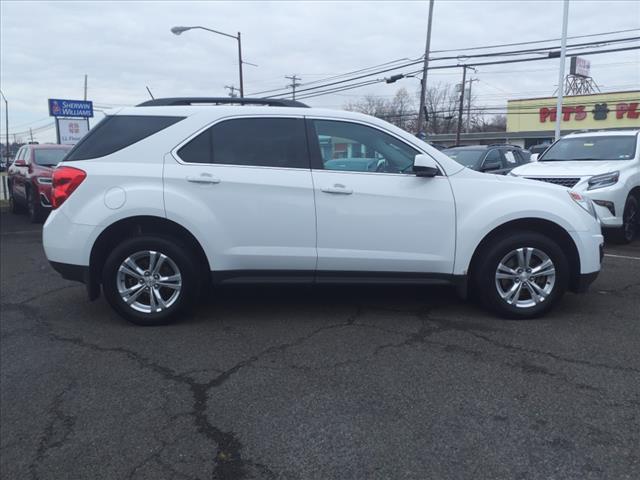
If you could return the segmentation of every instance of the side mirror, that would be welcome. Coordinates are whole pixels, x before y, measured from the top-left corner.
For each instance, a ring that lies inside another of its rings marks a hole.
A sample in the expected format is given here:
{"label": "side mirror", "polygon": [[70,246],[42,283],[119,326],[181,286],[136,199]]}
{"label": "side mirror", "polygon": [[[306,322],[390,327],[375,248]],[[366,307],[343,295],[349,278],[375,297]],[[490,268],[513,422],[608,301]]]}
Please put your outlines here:
{"label": "side mirror", "polygon": [[537,162],[538,160],[539,154],[537,153],[533,153],[535,154],[531,154],[529,162]]}
{"label": "side mirror", "polygon": [[502,167],[501,166],[500,162],[488,162],[483,165],[480,170],[483,172],[488,172],[498,170]]}
{"label": "side mirror", "polygon": [[439,173],[439,169],[437,164],[433,158],[428,155],[424,154],[419,154],[415,156],[414,161],[413,170],[416,176],[421,177],[435,177]]}
{"label": "side mirror", "polygon": [[24,159],[19,159],[14,162],[14,165],[19,167],[23,167],[27,165]]}

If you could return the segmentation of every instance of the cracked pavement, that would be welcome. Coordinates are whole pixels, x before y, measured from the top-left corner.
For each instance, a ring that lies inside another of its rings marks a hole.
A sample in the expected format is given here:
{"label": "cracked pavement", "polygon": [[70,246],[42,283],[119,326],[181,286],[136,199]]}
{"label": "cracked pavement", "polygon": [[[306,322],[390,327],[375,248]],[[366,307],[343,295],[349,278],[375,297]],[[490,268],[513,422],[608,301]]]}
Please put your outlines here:
{"label": "cracked pavement", "polygon": [[544,319],[523,322],[498,320],[477,306],[459,301],[451,289],[418,287],[218,287],[209,299],[179,324],[157,328],[140,328],[121,320],[102,300],[88,302],[82,285],[62,280],[48,265],[41,248],[40,227],[2,211],[1,217],[0,358],[0,477],[15,479],[336,479],[372,478],[505,479],[640,479],[640,240],[629,246],[608,246],[602,273],[587,295],[569,295]]}

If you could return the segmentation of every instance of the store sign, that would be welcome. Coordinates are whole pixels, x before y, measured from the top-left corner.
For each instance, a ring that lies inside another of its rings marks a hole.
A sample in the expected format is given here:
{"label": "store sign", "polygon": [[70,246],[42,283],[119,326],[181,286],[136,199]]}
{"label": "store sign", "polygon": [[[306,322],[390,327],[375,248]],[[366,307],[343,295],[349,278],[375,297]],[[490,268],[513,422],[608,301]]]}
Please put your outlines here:
{"label": "store sign", "polygon": [[[600,121],[609,119],[609,115],[611,112],[611,117],[617,120],[630,119],[636,119],[640,118],[640,113],[639,102],[631,102],[629,103],[623,102],[615,104],[612,110],[606,102],[601,103],[597,103],[590,107],[583,105],[562,106],[562,121],[567,122],[572,120],[579,121],[584,121],[589,115],[593,120]],[[557,110],[555,107],[542,107],[539,111],[539,119],[540,123],[551,122],[556,122]]]}
{"label": "store sign", "polygon": [[63,118],[58,120],[59,136],[61,144],[70,145],[74,145],[79,142],[88,131],[88,121],[83,119],[67,119]]}
{"label": "store sign", "polygon": [[93,117],[93,105],[91,101],[70,100],[58,99],[48,99],[49,111],[49,115],[55,117],[80,117],[84,118]]}
{"label": "store sign", "polygon": [[582,77],[590,77],[590,62],[584,58],[580,57],[572,57],[570,65],[570,74]]}

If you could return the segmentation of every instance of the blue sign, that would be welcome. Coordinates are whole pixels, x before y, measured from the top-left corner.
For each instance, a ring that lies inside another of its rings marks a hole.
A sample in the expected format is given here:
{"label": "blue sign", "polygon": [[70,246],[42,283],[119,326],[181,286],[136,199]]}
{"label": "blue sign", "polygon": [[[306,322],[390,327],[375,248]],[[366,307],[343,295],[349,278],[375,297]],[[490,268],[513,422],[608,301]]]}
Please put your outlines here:
{"label": "blue sign", "polygon": [[90,101],[55,99],[48,99],[50,116],[59,117],[93,117],[93,103]]}

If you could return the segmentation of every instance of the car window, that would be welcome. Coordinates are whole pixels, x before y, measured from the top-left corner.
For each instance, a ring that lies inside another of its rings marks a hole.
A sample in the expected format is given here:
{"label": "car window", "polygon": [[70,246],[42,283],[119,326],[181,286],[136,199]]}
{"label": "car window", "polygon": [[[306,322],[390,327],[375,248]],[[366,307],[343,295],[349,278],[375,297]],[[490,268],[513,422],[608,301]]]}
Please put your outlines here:
{"label": "car window", "polygon": [[16,160],[25,160],[26,155],[28,148],[26,147],[22,147],[19,151],[15,159]]}
{"label": "car window", "polygon": [[594,136],[566,137],[561,139],[546,150],[538,161],[570,161],[613,160],[629,160],[635,158],[635,154],[637,138],[637,135],[612,135],[606,136]]}
{"label": "car window", "polygon": [[65,161],[76,161],[97,158],[114,153],[156,133],[183,119],[184,117],[118,115],[114,116],[107,116],[92,129],[76,144],[65,158]]}
{"label": "car window", "polygon": [[317,148],[313,152],[319,158],[313,163],[327,170],[363,172],[396,173],[411,173],[415,156],[420,152],[392,136],[375,128],[349,122],[320,120],[313,120],[311,129],[317,143]]}
{"label": "car window", "polygon": [[486,151],[485,149],[452,148],[443,150],[443,154],[444,153],[457,162],[467,167],[477,169]]}
{"label": "car window", "polygon": [[69,149],[58,148],[54,149],[50,148],[51,149],[39,149],[35,150],[34,157],[36,164],[46,166],[54,166],[58,164],[64,157],[67,153]]}
{"label": "car window", "polygon": [[499,168],[505,168],[504,165],[503,158],[499,150],[497,149],[491,149],[487,154],[483,162],[483,166],[485,166],[491,163],[493,163],[497,162],[500,166]]}
{"label": "car window", "polygon": [[200,134],[178,150],[178,155],[184,162],[287,168],[309,168],[309,164],[304,123],[304,119],[286,118],[245,118],[227,120],[213,126]]}
{"label": "car window", "polygon": [[516,166],[518,162],[516,158],[515,152],[510,150],[506,150],[503,152],[506,162],[507,168]]}

